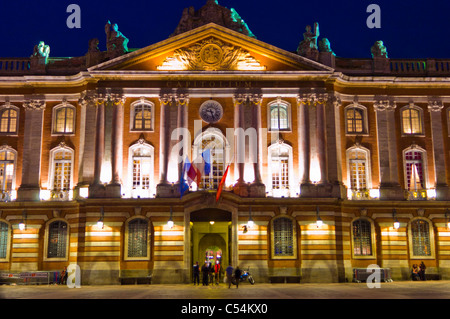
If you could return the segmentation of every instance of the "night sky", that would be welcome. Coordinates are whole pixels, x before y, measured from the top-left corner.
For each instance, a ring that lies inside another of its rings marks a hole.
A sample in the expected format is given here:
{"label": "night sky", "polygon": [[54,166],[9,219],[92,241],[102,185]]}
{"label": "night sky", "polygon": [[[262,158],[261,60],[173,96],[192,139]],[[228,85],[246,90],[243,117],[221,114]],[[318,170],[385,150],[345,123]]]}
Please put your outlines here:
{"label": "night sky", "polygon": [[[408,1],[392,0],[311,1],[291,0],[264,1],[248,0],[219,0],[220,5],[235,9],[245,21],[257,39],[288,51],[295,51],[302,37],[306,25],[311,25],[315,22],[319,23],[321,37],[329,38],[332,48],[337,56],[349,58],[370,58],[370,48],[376,40],[384,40],[390,58],[450,58],[450,0],[412,0]],[[194,6],[197,10],[205,4],[207,0],[167,0],[163,1],[111,0],[42,0],[38,1],[26,0],[0,0],[0,28],[1,50],[0,57],[27,57],[32,54],[34,45],[43,40],[51,47],[50,57],[59,57],[82,56],[87,52],[89,39],[97,37],[100,41],[100,50],[106,50],[104,27],[108,20],[119,25],[119,29],[129,40],[129,48],[141,48],[166,39],[175,29],[180,19],[184,8]],[[371,14],[366,12],[367,6],[373,2],[381,7],[381,29],[369,29],[366,24],[367,17]],[[81,9],[81,29],[69,29],[65,23],[70,14],[65,11],[71,3],[79,5]]]}

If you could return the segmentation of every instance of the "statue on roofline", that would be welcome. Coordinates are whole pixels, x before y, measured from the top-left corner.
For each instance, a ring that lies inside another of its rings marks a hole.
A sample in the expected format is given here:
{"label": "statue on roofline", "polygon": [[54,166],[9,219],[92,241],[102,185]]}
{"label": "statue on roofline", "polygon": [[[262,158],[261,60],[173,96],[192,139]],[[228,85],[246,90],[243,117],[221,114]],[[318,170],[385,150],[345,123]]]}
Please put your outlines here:
{"label": "statue on roofline", "polygon": [[303,33],[303,41],[300,42],[298,47],[297,50],[298,54],[302,55],[306,55],[308,53],[312,51],[318,51],[317,41],[320,34],[319,29],[319,25],[316,21],[316,23],[314,23],[314,32],[311,32],[311,26],[309,25],[306,26],[306,32]]}
{"label": "statue on roofline", "polygon": [[116,24],[112,24],[109,20],[105,26],[106,39],[107,45],[107,52],[127,53],[128,51],[128,45],[129,39],[124,36],[118,29],[118,25]]}
{"label": "statue on roofline", "polygon": [[44,41],[40,41],[39,44],[34,46],[33,54],[32,57],[36,57],[48,59],[50,53],[50,49],[49,45],[45,45]]}
{"label": "statue on roofline", "polygon": [[383,42],[383,41],[380,40],[375,42],[371,49],[372,58],[379,57],[388,58],[388,55],[386,47]]}

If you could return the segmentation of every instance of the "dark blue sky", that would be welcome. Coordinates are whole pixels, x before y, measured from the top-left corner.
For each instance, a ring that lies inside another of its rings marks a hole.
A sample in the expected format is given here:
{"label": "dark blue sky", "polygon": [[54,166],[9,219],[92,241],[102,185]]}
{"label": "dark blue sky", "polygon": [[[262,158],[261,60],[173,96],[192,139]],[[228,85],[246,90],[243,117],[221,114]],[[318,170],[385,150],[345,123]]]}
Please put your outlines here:
{"label": "dark blue sky", "polygon": [[[295,51],[304,31],[306,25],[319,21],[321,37],[326,37],[330,40],[332,49],[338,56],[352,58],[370,58],[370,48],[376,40],[384,40],[390,58],[450,58],[450,3],[446,0],[412,0],[408,1],[392,0],[311,1],[291,0],[266,1],[246,0],[219,0],[220,5],[230,8],[235,8],[259,40],[289,51]],[[185,7],[193,6],[198,9],[205,4],[207,0],[167,0],[163,1],[113,0],[108,1],[100,0],[0,0],[0,29],[1,49],[0,57],[26,57],[32,54],[34,45],[41,40],[50,45],[52,57],[82,56],[87,52],[89,38],[96,38],[100,40],[100,49],[105,50],[105,39],[104,26],[108,20],[119,25],[119,30],[130,39],[129,48],[141,48],[165,39],[174,31]],[[81,29],[69,29],[66,25],[68,14],[65,9],[72,3],[80,5],[81,11]],[[370,14],[365,11],[370,3],[378,4],[381,9],[381,29],[369,29],[365,21]]]}

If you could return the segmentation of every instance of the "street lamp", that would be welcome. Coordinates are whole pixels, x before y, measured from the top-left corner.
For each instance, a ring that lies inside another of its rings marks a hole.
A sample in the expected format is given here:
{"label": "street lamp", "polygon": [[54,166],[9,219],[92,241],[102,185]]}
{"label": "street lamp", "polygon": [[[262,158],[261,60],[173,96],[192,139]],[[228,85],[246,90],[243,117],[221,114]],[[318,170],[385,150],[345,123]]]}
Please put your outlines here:
{"label": "street lamp", "polygon": [[98,229],[103,229],[104,227],[104,221],[103,223],[104,217],[104,210],[102,206],[100,213],[101,214],[100,218],[97,222],[97,225]]}
{"label": "street lamp", "polygon": [[397,218],[396,215],[396,209],[393,209],[393,215],[394,223],[393,225],[394,229],[399,229],[400,225],[400,223]]}
{"label": "street lamp", "polygon": [[321,228],[323,224],[323,222],[320,216],[319,209],[319,207],[317,207],[316,212],[316,222],[317,228]]}
{"label": "street lamp", "polygon": [[250,205],[249,212],[249,219],[247,224],[248,228],[252,228],[254,226],[254,222],[251,215],[251,207]]}
{"label": "street lamp", "polygon": [[169,220],[167,224],[167,226],[171,229],[173,228],[174,224],[172,217],[172,206],[170,209],[170,216]]}
{"label": "street lamp", "polygon": [[26,222],[27,216],[25,209],[24,211],[23,209],[22,216],[23,214],[22,219],[18,226],[21,231],[25,230],[26,226]]}

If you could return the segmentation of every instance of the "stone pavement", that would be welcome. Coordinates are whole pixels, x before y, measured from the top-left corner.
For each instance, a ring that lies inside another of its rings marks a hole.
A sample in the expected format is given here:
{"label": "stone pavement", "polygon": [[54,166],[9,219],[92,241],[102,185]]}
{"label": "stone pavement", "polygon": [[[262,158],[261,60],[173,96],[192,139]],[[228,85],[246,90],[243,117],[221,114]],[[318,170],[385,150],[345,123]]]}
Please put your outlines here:
{"label": "stone pavement", "polygon": [[[144,314],[150,317],[157,313],[156,317],[175,318],[199,318],[203,317],[220,318],[275,318],[291,314],[320,314],[321,318],[355,313],[385,316],[387,314],[393,314],[417,316],[420,309],[444,309],[448,307],[450,296],[450,281],[438,281],[412,282],[405,281],[401,282],[380,283],[380,288],[369,288],[365,283],[293,284],[256,284],[242,283],[237,290],[233,285],[231,289],[223,283],[218,286],[198,286],[183,284],[171,285],[82,286],[78,288],[69,288],[64,285],[20,286],[0,286],[0,308],[28,311],[40,309],[48,310],[52,313],[62,313],[102,318],[122,316],[126,317]],[[433,308],[428,307],[431,300]]]}

